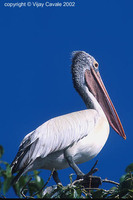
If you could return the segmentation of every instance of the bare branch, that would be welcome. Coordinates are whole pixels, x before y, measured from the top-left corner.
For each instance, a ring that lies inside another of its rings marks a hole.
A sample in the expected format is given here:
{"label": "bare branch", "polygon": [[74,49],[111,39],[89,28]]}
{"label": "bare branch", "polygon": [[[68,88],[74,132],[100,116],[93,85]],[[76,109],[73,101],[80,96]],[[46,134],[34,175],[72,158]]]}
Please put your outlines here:
{"label": "bare branch", "polygon": [[39,191],[32,195],[32,197],[33,197],[40,193],[46,186],[49,182],[55,170],[55,169],[54,167],[47,181],[44,185]]}
{"label": "bare branch", "polygon": [[30,178],[26,184],[25,184],[20,192],[23,197],[26,198],[28,197],[23,193],[23,192],[27,185],[28,185],[32,178]]}
{"label": "bare branch", "polygon": [[85,175],[87,176],[91,175],[98,171],[98,168],[95,168],[96,164],[97,166],[98,161],[99,160],[97,160],[94,165],[91,169],[89,173]]}
{"label": "bare branch", "polygon": [[103,181],[102,179],[102,182],[105,182],[114,184],[119,186],[120,184],[114,181],[110,180],[109,181],[106,177]]}
{"label": "bare branch", "polygon": [[6,197],[4,195],[0,194],[1,198],[6,199]]}

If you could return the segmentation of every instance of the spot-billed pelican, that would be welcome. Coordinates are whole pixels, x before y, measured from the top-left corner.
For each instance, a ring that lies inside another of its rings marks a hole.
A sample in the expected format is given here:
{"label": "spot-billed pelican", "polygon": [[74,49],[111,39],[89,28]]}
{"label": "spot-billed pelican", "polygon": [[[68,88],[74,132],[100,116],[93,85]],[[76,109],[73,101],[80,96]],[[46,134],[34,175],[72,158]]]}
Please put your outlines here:
{"label": "spot-billed pelican", "polygon": [[24,173],[32,170],[41,169],[46,169],[53,170],[54,167],[56,170],[53,175],[54,180],[58,183],[60,182],[56,171],[71,166],[79,178],[84,176],[83,172],[78,168],[77,164],[85,162],[93,158],[100,152],[104,145],[107,140],[109,133],[109,123],[115,131],[126,140],[126,136],[121,123],[117,113],[113,105],[102,81],[99,71],[99,67],[97,61],[90,55],[83,51],[77,51],[73,53],[72,64],[72,73],[73,83],[75,88],[85,102],[87,109],[81,111],[75,112],[54,118],[49,120],[40,126],[35,130],[26,135],[22,141],[20,145],[19,150],[14,160],[11,165],[12,173],[18,172],[14,180],[15,183]]}

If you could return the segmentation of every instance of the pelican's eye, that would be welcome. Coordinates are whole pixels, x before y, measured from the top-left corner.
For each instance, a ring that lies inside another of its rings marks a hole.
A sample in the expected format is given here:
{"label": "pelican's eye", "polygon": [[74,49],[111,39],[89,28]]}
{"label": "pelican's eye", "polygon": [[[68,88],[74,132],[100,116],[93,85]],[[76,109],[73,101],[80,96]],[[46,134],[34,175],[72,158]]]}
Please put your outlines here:
{"label": "pelican's eye", "polygon": [[95,60],[94,64],[93,64],[96,69],[97,69],[99,65]]}

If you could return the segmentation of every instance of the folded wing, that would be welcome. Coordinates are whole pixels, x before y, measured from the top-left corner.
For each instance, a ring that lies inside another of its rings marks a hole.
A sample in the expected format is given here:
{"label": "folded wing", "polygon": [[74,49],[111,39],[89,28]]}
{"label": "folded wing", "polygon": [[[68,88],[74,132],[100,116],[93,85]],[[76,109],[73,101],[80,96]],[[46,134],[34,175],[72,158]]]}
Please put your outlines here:
{"label": "folded wing", "polygon": [[77,142],[84,137],[91,133],[94,127],[97,120],[97,112],[94,110],[82,110],[84,111],[75,112],[54,118],[49,120],[27,135],[25,137],[21,143],[19,149],[19,150],[14,160],[11,165],[12,171],[14,173],[19,170],[23,172],[25,168],[35,161],[38,157],[44,158],[51,153],[65,149],[76,142]]}

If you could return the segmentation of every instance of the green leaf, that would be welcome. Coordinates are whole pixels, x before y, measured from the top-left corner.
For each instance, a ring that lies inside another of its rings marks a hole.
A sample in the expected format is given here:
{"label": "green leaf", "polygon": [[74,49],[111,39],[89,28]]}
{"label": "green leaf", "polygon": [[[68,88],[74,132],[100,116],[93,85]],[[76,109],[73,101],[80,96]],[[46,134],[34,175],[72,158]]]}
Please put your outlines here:
{"label": "green leaf", "polygon": [[20,191],[20,187],[18,181],[17,183],[13,185],[13,187],[14,191],[17,196],[21,197]]}
{"label": "green leaf", "polygon": [[121,183],[131,177],[129,173],[122,175],[120,179],[120,183]]}
{"label": "green leaf", "polygon": [[[29,177],[26,173],[26,175],[20,177],[19,181],[15,184],[13,186],[14,192],[15,192],[17,196],[22,197],[21,192],[21,191],[26,183],[28,182],[29,178]],[[23,192],[25,195],[27,192],[27,188],[25,188]]]}
{"label": "green leaf", "polygon": [[120,183],[124,181],[127,175],[126,174],[121,176],[119,182],[120,180]]}
{"label": "green leaf", "polygon": [[78,198],[79,196],[76,190],[77,189],[74,189],[73,194],[73,198]]}
{"label": "green leaf", "polygon": [[[76,191],[79,197],[81,197],[82,192],[81,189],[82,188],[77,188]],[[77,196],[77,198],[78,198],[78,197]]]}
{"label": "green leaf", "polygon": [[102,198],[108,194],[102,189],[100,189],[92,193],[92,197],[95,198]]}
{"label": "green leaf", "polygon": [[12,177],[11,170],[10,166],[8,164],[6,170],[6,175],[8,178]]}
{"label": "green leaf", "polygon": [[120,191],[131,189],[133,188],[133,183],[132,178],[129,178],[120,183],[119,190]]}
{"label": "green leaf", "polygon": [[1,158],[4,152],[4,150],[2,146],[0,144],[0,158]]}
{"label": "green leaf", "polygon": [[10,177],[6,177],[8,178],[5,178],[3,185],[3,194],[5,195],[9,189],[11,185],[11,182],[12,178]]}
{"label": "green leaf", "polygon": [[72,176],[76,174],[74,174],[73,173],[69,175],[70,182],[72,185],[73,179],[72,181]]}
{"label": "green leaf", "polygon": [[3,185],[1,181],[0,182],[0,191],[1,193],[2,185]]}
{"label": "green leaf", "polygon": [[41,173],[39,171],[35,170],[33,172],[35,177],[35,175],[38,175]]}
{"label": "green leaf", "polygon": [[33,180],[32,182],[29,183],[28,188],[28,189],[31,197],[35,192],[38,192],[40,188],[38,187],[36,183],[35,184]]}
{"label": "green leaf", "polygon": [[34,176],[35,180],[33,181],[36,185],[37,188],[42,188],[44,184],[44,182],[42,178],[38,175],[40,173],[38,171],[34,171]]}
{"label": "green leaf", "polygon": [[133,172],[133,163],[132,163],[126,167],[125,171],[126,173]]}
{"label": "green leaf", "polygon": [[0,178],[2,176],[3,170],[1,166],[0,169]]}

